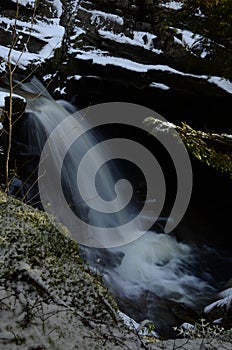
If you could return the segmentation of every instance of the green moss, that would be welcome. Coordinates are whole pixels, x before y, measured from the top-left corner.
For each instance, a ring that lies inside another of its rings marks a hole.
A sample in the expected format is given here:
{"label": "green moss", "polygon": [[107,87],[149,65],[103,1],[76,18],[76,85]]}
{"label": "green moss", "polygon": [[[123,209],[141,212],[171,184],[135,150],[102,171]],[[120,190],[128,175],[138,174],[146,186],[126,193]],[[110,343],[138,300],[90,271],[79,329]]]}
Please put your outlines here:
{"label": "green moss", "polygon": [[[0,282],[4,285],[10,281],[16,283],[29,282],[32,291],[52,299],[54,294],[59,299],[69,300],[67,305],[77,308],[85,313],[88,308],[94,316],[98,315],[100,321],[101,320],[112,318],[112,310],[118,308],[111,295],[101,282],[101,278],[94,275],[83,267],[77,243],[71,237],[67,229],[60,224],[59,231],[52,222],[53,218],[48,217],[46,213],[36,210],[13,198],[7,197],[4,193],[0,192],[0,210],[1,214],[0,221],[1,234],[0,239],[0,245],[2,261],[0,269]],[[107,300],[107,304],[103,300]]]}
{"label": "green moss", "polygon": [[67,229],[60,224],[59,230],[53,223],[54,219],[45,213],[34,209],[0,191],[0,308],[4,321],[1,327],[1,333],[4,337],[0,339],[0,349],[2,344],[6,349],[15,349],[16,344],[18,349],[33,349],[36,343],[40,349],[65,349],[69,350],[78,349],[119,349],[129,348],[125,344],[129,342],[139,348],[142,340],[124,325],[117,312],[118,308],[114,298],[102,283],[101,276],[94,274],[83,266],[77,244],[71,237]]}

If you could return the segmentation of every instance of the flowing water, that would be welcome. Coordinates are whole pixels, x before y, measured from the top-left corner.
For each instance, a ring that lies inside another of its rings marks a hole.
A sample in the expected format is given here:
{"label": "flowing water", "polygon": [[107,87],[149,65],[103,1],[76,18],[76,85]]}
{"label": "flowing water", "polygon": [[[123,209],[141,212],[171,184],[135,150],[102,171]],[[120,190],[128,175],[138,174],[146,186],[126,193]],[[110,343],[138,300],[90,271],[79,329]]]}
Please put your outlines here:
{"label": "flowing water", "polygon": [[[128,244],[110,249],[91,248],[83,246],[81,248],[88,263],[94,269],[101,272],[105,283],[116,297],[141,303],[140,308],[145,308],[149,310],[149,305],[144,306],[140,296],[145,292],[153,293],[154,297],[150,304],[157,302],[156,297],[160,300],[166,299],[186,304],[197,309],[207,304],[212,298],[217,289],[221,287],[228,276],[222,276],[216,267],[220,264],[225,267],[226,263],[223,257],[212,248],[206,246],[198,247],[192,244],[178,242],[174,236],[148,230],[143,236]],[[62,183],[66,200],[72,208],[73,212],[85,221],[97,226],[108,227],[121,224],[127,219],[134,215],[135,205],[129,206],[127,212],[121,213],[116,218],[111,215],[99,215],[96,211],[89,208],[87,204],[82,202],[80,193],[76,185],[76,177],[77,165],[88,150],[103,138],[95,131],[85,133],[83,137],[72,145],[62,166]],[[45,94],[35,99],[29,97],[28,102],[27,118],[23,126],[22,138],[29,146],[28,152],[39,155],[49,135],[65,118],[76,111],[72,105],[65,101],[55,102],[45,90]],[[108,164],[102,168],[97,180],[98,192],[109,201],[115,198],[115,182],[123,176],[114,164]],[[88,178],[104,160],[104,155],[96,152],[88,164],[88,168],[82,180],[86,183],[87,188],[91,186]],[[24,84],[22,88],[35,94],[44,90],[38,81],[32,83]],[[62,144],[55,146],[54,161],[59,167],[61,163],[59,154]],[[85,126],[80,118],[79,123],[80,127],[84,133]],[[58,218],[62,220],[62,207],[61,211],[56,213]],[[165,218],[160,218],[160,226],[162,229],[162,222]],[[151,206],[155,199],[150,198]],[[62,133],[66,130],[60,130],[61,139]],[[149,216],[143,220],[151,220]],[[54,186],[51,182],[48,186]],[[158,318],[162,319],[161,313]]]}

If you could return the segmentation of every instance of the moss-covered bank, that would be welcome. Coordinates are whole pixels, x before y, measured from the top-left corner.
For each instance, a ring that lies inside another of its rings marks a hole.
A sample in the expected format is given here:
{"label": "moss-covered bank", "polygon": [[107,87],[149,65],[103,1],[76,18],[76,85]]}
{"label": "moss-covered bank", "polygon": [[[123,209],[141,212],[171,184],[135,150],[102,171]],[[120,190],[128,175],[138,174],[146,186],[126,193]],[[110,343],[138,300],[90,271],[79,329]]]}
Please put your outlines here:
{"label": "moss-covered bank", "polygon": [[7,196],[0,191],[0,246],[1,250],[0,281],[0,348],[6,350],[37,350],[110,349],[185,349],[189,350],[204,349],[230,349],[231,343],[228,334],[228,339],[212,338],[212,334],[202,338],[203,333],[196,334],[200,339],[181,339],[164,341],[138,336],[127,328],[118,316],[116,303],[111,295],[102,284],[99,278],[83,268],[77,244],[73,241],[65,227],[60,226],[60,230],[52,224],[52,220],[44,213],[34,209],[15,199]]}
{"label": "moss-covered bank", "polygon": [[140,342],[133,333],[128,332],[117,313],[117,306],[113,298],[103,285],[98,277],[93,275],[83,267],[76,242],[71,239],[67,230],[62,225],[58,231],[45,213],[38,211],[11,197],[7,197],[4,193],[0,192],[0,226],[1,232],[0,241],[1,255],[0,278],[0,303],[1,311],[0,348],[9,349],[98,349],[117,349],[126,347],[127,340],[134,337],[133,344],[139,348]]}

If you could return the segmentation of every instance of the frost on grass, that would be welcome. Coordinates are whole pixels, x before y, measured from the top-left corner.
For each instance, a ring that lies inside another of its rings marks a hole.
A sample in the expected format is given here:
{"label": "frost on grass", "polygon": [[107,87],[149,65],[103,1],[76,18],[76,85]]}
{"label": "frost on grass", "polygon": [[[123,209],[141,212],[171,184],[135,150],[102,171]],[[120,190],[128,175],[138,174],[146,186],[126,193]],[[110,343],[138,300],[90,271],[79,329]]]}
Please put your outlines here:
{"label": "frost on grass", "polygon": [[[83,268],[77,245],[71,238],[67,230],[62,225],[58,231],[46,214],[32,208],[12,198],[6,196],[0,191],[0,225],[1,229],[0,242],[0,307],[1,311],[0,328],[0,348],[7,350],[36,348],[47,349],[97,349],[125,348],[127,342],[136,336],[125,327],[118,315],[117,308],[113,298],[101,283],[100,277],[92,274],[87,270]],[[138,337],[132,343],[138,342]]]}

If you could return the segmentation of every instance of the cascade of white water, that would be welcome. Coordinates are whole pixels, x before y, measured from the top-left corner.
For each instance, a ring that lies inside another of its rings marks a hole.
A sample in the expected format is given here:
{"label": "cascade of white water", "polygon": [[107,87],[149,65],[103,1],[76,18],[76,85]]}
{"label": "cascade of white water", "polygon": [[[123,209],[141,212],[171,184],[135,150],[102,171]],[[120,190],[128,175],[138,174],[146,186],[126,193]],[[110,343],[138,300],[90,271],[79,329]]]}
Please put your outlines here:
{"label": "cascade of white water", "polygon": [[[149,290],[164,298],[175,300],[191,305],[201,305],[214,291],[212,277],[203,269],[197,272],[195,261],[201,257],[192,246],[187,244],[179,243],[172,236],[149,232],[133,242],[124,246],[107,250],[108,257],[113,261],[117,256],[121,256],[118,263],[104,266],[103,272],[105,281],[111,290],[117,294],[136,297],[144,290]],[[53,157],[57,167],[63,166],[61,179],[66,198],[76,215],[80,216],[82,220],[87,221],[96,226],[109,227],[115,226],[119,227],[133,214],[133,210],[120,212],[117,208],[124,207],[126,202],[120,195],[121,201],[112,201],[115,197],[115,183],[120,177],[120,172],[113,166],[103,166],[97,180],[99,196],[114,203],[116,209],[111,207],[111,212],[117,212],[117,216],[109,215],[101,215],[95,210],[89,209],[88,202],[83,203],[81,197],[80,192],[77,188],[77,168],[76,164],[80,163],[83,156],[98,143],[98,135],[93,131],[85,133],[86,126],[82,116],[75,112],[75,118],[80,118],[79,125],[83,137],[72,144],[64,162],[62,154],[62,140],[67,130],[60,128],[60,143],[55,145]],[[47,93],[38,98],[29,100],[28,125],[30,136],[29,141],[34,148],[37,143],[39,152],[41,152],[47,138],[57,126],[75,110],[68,102],[55,102]],[[84,173],[79,181],[85,183],[87,198],[89,202],[93,201],[92,194],[92,176],[104,161],[104,154],[99,153],[99,149],[95,146],[95,150],[88,162]],[[101,250],[86,249],[86,254],[91,264],[95,265],[95,256],[101,256]],[[23,88],[36,94],[40,89],[29,83]],[[58,219],[62,218],[62,208],[60,208],[56,214]],[[76,122],[69,127],[72,131],[76,126]],[[123,183],[120,193],[123,194]],[[52,182],[47,186],[53,186]]]}
{"label": "cascade of white water", "polygon": [[[123,195],[124,187],[124,182],[119,180],[121,175],[114,165],[109,162],[105,164],[105,159],[109,159],[108,150],[104,147],[98,147],[99,136],[96,131],[92,130],[86,132],[89,128],[88,121],[81,115],[77,111],[74,106],[66,101],[54,101],[50,95],[46,92],[39,81],[35,79],[30,82],[22,85],[22,88],[35,95],[40,92],[39,97],[28,98],[26,138],[31,152],[35,152],[36,147],[38,153],[41,153],[48,138],[58,126],[58,135],[59,139],[52,149],[52,159],[57,174],[61,169],[61,178],[63,189],[67,203],[72,209],[75,214],[83,220],[96,227],[119,227],[130,219],[134,211],[133,203],[126,210],[122,210],[129,202],[127,197]],[[76,136],[64,158],[62,153],[68,133],[73,131],[76,132]],[[63,217],[63,213],[62,206],[55,205],[56,211],[52,213],[57,216],[58,220],[62,221]],[[78,167],[83,157],[90,149],[92,152],[85,163],[82,162],[82,171],[78,173]],[[68,118],[68,127],[59,127],[63,121]],[[84,199],[82,196],[81,187],[85,188]],[[46,201],[50,202],[52,198],[48,197]],[[108,208],[104,207],[106,202]],[[49,188],[53,184],[48,184]],[[73,118],[69,118],[71,114]],[[58,197],[55,200],[59,201]]]}

